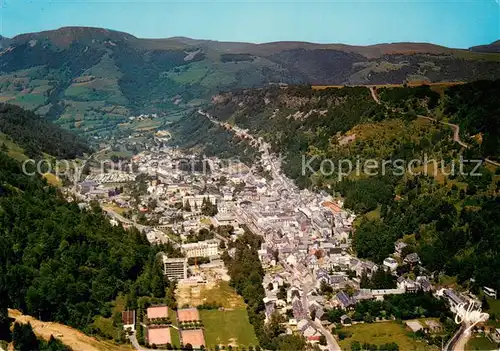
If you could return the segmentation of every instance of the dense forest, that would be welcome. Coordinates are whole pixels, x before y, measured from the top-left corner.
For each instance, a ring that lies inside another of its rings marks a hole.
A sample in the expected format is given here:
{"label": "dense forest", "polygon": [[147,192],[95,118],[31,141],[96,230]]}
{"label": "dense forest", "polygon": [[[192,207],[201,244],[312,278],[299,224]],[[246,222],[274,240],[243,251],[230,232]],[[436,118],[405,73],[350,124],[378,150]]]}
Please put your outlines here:
{"label": "dense forest", "polygon": [[246,141],[235,137],[233,133],[222,128],[209,121],[206,117],[202,116],[197,112],[193,112],[176,123],[172,129],[172,134],[173,138],[170,142],[170,144],[194,151],[207,156],[218,156],[222,158],[233,159],[237,159],[247,163],[252,162],[257,154],[255,149]]}
{"label": "dense forest", "polygon": [[48,186],[44,179],[24,175],[19,164],[4,154],[0,152],[0,226],[2,233],[0,240],[1,253],[0,272],[0,339],[9,340],[7,308],[14,308],[45,321],[57,321],[88,332],[93,330],[92,324],[97,316],[107,318],[112,316],[112,301],[120,294],[126,296],[128,305],[134,305],[139,296],[148,296],[158,298],[168,298],[169,286],[158,263],[157,254],[162,251],[174,256],[180,254],[170,246],[151,246],[143,234],[134,229],[126,231],[120,226],[112,226],[98,206],[94,204],[90,210],[82,210],[74,203],[67,203],[55,188]]}
{"label": "dense forest", "polygon": [[[498,167],[484,160],[498,155],[499,105],[495,93],[499,88],[500,81],[433,87],[429,86],[389,88],[378,89],[380,105],[372,97],[368,88],[350,87],[316,90],[306,86],[282,88],[274,87],[221,94],[209,111],[214,117],[237,125],[270,142],[274,152],[285,156],[284,171],[300,187],[326,191],[344,199],[344,206],[353,210],[359,215],[353,237],[353,247],[359,256],[379,263],[394,251],[395,240],[402,239],[409,245],[405,253],[417,252],[426,268],[433,272],[457,276],[459,283],[474,278],[476,286],[488,285],[500,289],[500,255],[496,249],[500,244],[500,230],[494,219],[499,218],[498,193]],[[387,164],[384,170],[370,176],[364,169],[348,173],[349,169],[338,167],[330,174],[319,172],[323,160],[339,165],[362,163],[369,160]],[[471,147],[465,148],[454,141],[452,128],[438,121],[449,121],[460,126],[460,135]],[[419,116],[430,116],[439,120],[433,121]],[[303,162],[312,159],[305,171]],[[414,159],[417,166],[411,166]]]}
{"label": "dense forest", "polygon": [[463,85],[458,85],[446,90],[446,96],[444,105],[445,113],[451,116],[451,121],[460,125],[462,134],[468,136],[481,135],[482,142],[480,148],[482,155],[497,159],[500,157],[500,100],[494,97],[500,95],[500,80],[494,81],[480,81]]}
{"label": "dense forest", "polygon": [[24,149],[26,155],[33,158],[45,153],[58,158],[74,158],[90,151],[90,149],[85,142],[75,135],[31,112],[14,105],[4,104],[0,104],[0,132],[6,134],[17,144]]}

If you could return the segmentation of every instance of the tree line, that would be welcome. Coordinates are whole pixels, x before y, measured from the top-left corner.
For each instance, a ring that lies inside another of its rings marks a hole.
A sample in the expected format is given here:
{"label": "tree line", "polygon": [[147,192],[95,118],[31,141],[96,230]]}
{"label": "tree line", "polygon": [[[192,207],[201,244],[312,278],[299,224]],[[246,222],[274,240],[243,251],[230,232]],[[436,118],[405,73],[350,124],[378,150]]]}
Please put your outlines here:
{"label": "tree line", "polygon": [[158,254],[164,252],[172,256],[181,254],[169,245],[151,246],[143,233],[134,229],[125,230],[120,226],[112,226],[97,204],[93,204],[90,210],[82,210],[74,203],[68,203],[56,189],[48,185],[41,177],[23,175],[20,165],[0,151],[0,225],[2,232],[0,239],[1,254],[0,271],[0,339],[9,340],[10,336],[7,307],[18,309],[43,321],[56,321],[89,332],[96,316],[112,317],[113,300],[120,294],[126,295],[131,302],[142,296],[168,298],[170,283],[164,277]]}

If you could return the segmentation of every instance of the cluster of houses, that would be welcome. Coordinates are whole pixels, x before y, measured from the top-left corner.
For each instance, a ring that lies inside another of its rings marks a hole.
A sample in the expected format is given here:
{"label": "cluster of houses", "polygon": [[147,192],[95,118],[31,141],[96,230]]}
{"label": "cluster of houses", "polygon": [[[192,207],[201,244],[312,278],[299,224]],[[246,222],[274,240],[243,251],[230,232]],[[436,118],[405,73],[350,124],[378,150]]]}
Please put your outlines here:
{"label": "cluster of houses", "polygon": [[[348,325],[352,323],[348,313],[360,302],[366,300],[383,300],[384,296],[422,291],[436,293],[427,275],[419,275],[411,279],[409,274],[399,276],[396,269],[399,264],[405,264],[411,267],[419,264],[420,260],[417,254],[411,252],[404,257],[399,257],[397,252],[380,266],[368,261],[357,258],[349,254],[347,248],[339,250],[335,244],[330,252],[330,245],[324,245],[325,241],[310,241],[303,250],[299,245],[298,249],[287,251],[280,248],[275,252],[269,249],[269,242],[265,243],[259,253],[264,262],[279,259],[285,265],[289,265],[295,268],[300,274],[294,274],[289,271],[280,271],[276,273],[267,273],[264,280],[264,285],[266,296],[264,300],[266,317],[270,318],[273,313],[280,313],[288,318],[288,332],[300,332],[310,341],[318,340],[321,334],[316,323],[330,324],[321,319],[327,309],[338,308],[344,310],[345,314],[341,319],[341,324]],[[397,287],[390,289],[372,289],[360,288],[360,277],[366,274],[369,278],[378,269],[383,269],[397,277]],[[471,300],[448,288],[442,296],[449,301],[450,309],[460,303]],[[312,277],[313,283],[310,290],[304,291],[304,279],[296,277]],[[331,288],[332,293],[327,296],[321,294],[321,288],[325,284]],[[400,251],[404,245],[396,242],[395,251]],[[312,316],[317,319],[315,323],[311,320]],[[431,330],[434,326],[425,327]],[[316,254],[321,250],[321,255]],[[274,262],[268,264],[272,266]]]}

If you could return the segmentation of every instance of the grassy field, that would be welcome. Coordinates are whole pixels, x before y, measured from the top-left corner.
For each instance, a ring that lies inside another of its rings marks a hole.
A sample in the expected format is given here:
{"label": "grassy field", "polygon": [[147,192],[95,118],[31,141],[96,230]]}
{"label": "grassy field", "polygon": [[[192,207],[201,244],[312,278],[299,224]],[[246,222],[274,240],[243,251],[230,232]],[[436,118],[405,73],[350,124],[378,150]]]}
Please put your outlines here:
{"label": "grassy field", "polygon": [[180,340],[179,331],[175,328],[171,327],[170,329],[171,343],[174,348],[176,348],[180,347]]}
{"label": "grassy field", "polygon": [[213,289],[205,289],[201,291],[200,297],[208,303],[213,303],[222,305],[225,308],[245,308],[246,306],[243,300],[243,298],[236,293],[233,288],[230,287],[228,282],[220,281],[217,286]]}
{"label": "grassy field", "polygon": [[366,213],[365,216],[368,220],[373,221],[379,220],[381,216],[381,206],[379,205],[378,204],[377,208],[371,211]]}
{"label": "grassy field", "polygon": [[410,334],[404,327],[404,326],[395,322],[382,322],[380,323],[371,323],[359,324],[343,328],[343,331],[352,333],[352,336],[341,341],[340,340],[340,345],[343,350],[349,350],[352,342],[357,341],[362,344],[366,342],[367,343],[379,345],[394,342],[398,344],[400,350],[410,351],[411,350],[438,350],[438,348],[430,346],[423,342],[418,341],[409,336]]}
{"label": "grassy field", "polygon": [[29,109],[33,109],[39,106],[45,105],[47,100],[45,96],[41,95],[29,94],[31,95],[27,95],[17,96],[15,100],[11,101],[13,103],[19,105],[24,108]]}
{"label": "grassy field", "polygon": [[43,176],[47,181],[49,184],[55,187],[59,187],[62,186],[62,181],[55,175],[51,173],[45,173]]}
{"label": "grassy field", "polygon": [[121,215],[123,215],[127,210],[127,208],[123,208],[113,204],[108,204],[103,206],[104,209],[108,209],[113,211]]}
{"label": "grassy field", "polygon": [[466,350],[496,350],[499,346],[492,342],[486,337],[485,336],[482,336],[478,337],[472,337],[469,341],[466,346]]}
{"label": "grassy field", "polygon": [[[496,328],[500,328],[500,299],[495,299],[488,297],[486,297],[488,302],[489,307],[488,309],[483,311],[490,314],[490,318],[487,324]],[[493,315],[496,317],[492,318],[491,316]]]}
{"label": "grassy field", "polygon": [[204,218],[200,219],[200,221],[202,224],[209,225],[211,224],[211,222],[209,218]]}
{"label": "grassy field", "polygon": [[496,316],[500,316],[500,299],[495,299],[487,297],[489,307],[490,308],[486,311],[491,314],[495,314]]}
{"label": "grassy field", "polygon": [[182,242],[182,240],[180,236],[172,231],[172,229],[168,228],[162,230],[169,238],[175,242],[180,243]]}
{"label": "grassy field", "polygon": [[[176,348],[180,347],[180,338],[178,329],[171,327],[170,329],[171,343],[174,348]],[[168,315],[174,326],[178,326],[177,317],[176,311],[169,308],[168,313]]]}
{"label": "grassy field", "polygon": [[2,133],[0,133],[0,145],[5,144],[5,145],[8,149],[8,150],[7,154],[11,157],[19,161],[23,161],[29,158],[24,154],[24,150],[19,146],[11,140],[10,140],[6,134]]}
{"label": "grassy field", "polygon": [[228,311],[210,310],[200,310],[201,318],[205,327],[205,339],[207,348],[213,348],[217,345],[248,346],[252,345],[253,346],[257,345],[258,343],[253,327],[249,322],[246,309],[240,308]]}
{"label": "grassy field", "polygon": [[107,161],[112,159],[110,158],[114,156],[119,158],[130,159],[133,155],[133,153],[129,151],[125,150],[121,150],[119,151],[107,151],[103,153],[99,154],[99,155],[96,159],[99,161]]}

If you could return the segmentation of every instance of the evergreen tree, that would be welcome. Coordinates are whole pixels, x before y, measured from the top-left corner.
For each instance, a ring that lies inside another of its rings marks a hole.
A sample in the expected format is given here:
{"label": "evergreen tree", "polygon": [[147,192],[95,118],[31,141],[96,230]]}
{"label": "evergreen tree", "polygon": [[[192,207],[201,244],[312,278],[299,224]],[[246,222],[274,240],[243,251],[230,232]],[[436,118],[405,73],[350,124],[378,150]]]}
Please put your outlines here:
{"label": "evergreen tree", "polygon": [[482,305],[481,307],[483,311],[489,310],[490,307],[486,297],[487,296],[483,295],[482,300]]}
{"label": "evergreen tree", "polygon": [[165,278],[162,266],[159,260],[155,260],[152,267],[151,276],[151,291],[154,297],[161,298],[165,297],[165,288],[166,290]]}
{"label": "evergreen tree", "polygon": [[137,326],[137,330],[136,334],[138,342],[140,345],[144,345],[145,343],[144,335],[144,331],[142,325],[138,324]]}
{"label": "evergreen tree", "polygon": [[363,271],[361,276],[360,283],[360,288],[365,289],[370,289],[372,286],[370,279],[369,279],[367,274],[366,271]]}
{"label": "evergreen tree", "polygon": [[13,343],[15,351],[29,351],[38,350],[40,346],[40,342],[39,341],[34,333],[30,324],[23,324],[15,323],[13,331]]}

